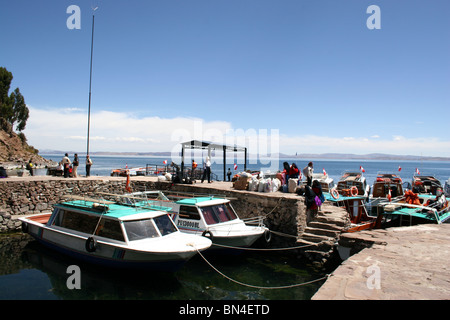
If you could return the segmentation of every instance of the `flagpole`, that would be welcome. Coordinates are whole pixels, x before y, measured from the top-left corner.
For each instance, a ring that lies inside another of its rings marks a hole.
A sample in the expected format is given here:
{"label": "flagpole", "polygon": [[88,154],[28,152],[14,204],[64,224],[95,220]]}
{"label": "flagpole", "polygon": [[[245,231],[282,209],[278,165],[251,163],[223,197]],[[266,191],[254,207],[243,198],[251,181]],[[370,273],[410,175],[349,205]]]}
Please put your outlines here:
{"label": "flagpole", "polygon": [[91,47],[90,68],[90,75],[89,94],[88,115],[87,139],[87,155],[89,155],[89,151],[90,133],[90,117],[91,101],[91,97],[92,77],[92,68],[93,54],[94,34],[95,13],[95,11],[99,8],[98,7],[94,8],[93,7],[92,26]]}

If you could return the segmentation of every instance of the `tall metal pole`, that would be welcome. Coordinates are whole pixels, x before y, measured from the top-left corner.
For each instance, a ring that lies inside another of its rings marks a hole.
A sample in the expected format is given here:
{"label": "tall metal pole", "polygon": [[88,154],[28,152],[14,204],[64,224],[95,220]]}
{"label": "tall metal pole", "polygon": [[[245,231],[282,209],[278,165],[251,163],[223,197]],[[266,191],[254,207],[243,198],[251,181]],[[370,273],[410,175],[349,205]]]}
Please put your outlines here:
{"label": "tall metal pole", "polygon": [[[90,119],[91,99],[91,95],[92,75],[92,68],[93,54],[94,34],[94,26],[95,16],[93,13],[92,26],[92,30],[91,45],[91,49],[90,68],[90,77],[89,92],[89,96],[88,115],[88,119],[87,138],[87,155],[89,155],[89,151],[90,131]],[[94,11],[98,8],[95,8],[94,10]]]}

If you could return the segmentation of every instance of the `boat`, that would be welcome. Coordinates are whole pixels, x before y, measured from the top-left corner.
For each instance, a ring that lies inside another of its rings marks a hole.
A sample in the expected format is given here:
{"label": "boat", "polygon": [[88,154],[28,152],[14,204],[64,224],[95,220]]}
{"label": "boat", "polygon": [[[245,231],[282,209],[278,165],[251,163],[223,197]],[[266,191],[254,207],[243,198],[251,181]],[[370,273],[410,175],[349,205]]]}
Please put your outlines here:
{"label": "boat", "polygon": [[420,193],[415,193],[411,190],[406,190],[404,196],[378,204],[383,207],[383,215],[389,217],[398,218],[398,224],[401,226],[405,224],[405,219],[407,225],[427,223],[435,223],[439,224],[450,221],[450,197],[446,197],[442,190],[438,190],[436,195]]}
{"label": "boat", "polygon": [[370,187],[367,183],[365,177],[360,172],[344,172],[342,175],[336,186],[332,188],[329,192],[323,192],[325,200],[331,202],[335,205],[340,207],[344,207],[348,213],[351,222],[348,228],[344,232],[355,232],[363,230],[372,229],[379,225],[379,222],[376,217],[370,216],[367,210],[366,206],[369,196]]}
{"label": "boat", "polygon": [[378,204],[385,201],[390,199],[394,199],[398,197],[402,197],[404,194],[403,182],[400,176],[394,173],[378,173],[376,178],[371,189],[372,193],[369,197],[369,201],[367,205],[371,210],[369,211],[376,211]]}
{"label": "boat", "polygon": [[450,198],[450,178],[445,182],[444,187],[444,192],[448,198],[449,196]]}
{"label": "boat", "polygon": [[[313,173],[312,180],[312,181],[316,180],[319,181],[320,184],[323,192],[331,192],[331,188],[332,190],[335,186],[334,180],[326,174],[318,173]],[[307,181],[302,181],[301,185],[304,187],[307,183]]]}
{"label": "boat", "polygon": [[413,192],[420,194],[427,194],[436,195],[438,191],[439,190],[443,190],[443,188],[441,182],[433,176],[431,175],[414,175],[412,179],[412,184],[410,188]]}
{"label": "boat", "polygon": [[366,179],[362,173],[358,172],[346,172],[342,174],[342,175],[337,184],[337,190],[341,195],[346,196],[350,195],[354,196],[358,195],[364,197],[369,197],[370,187],[367,183]]}
{"label": "boat", "polygon": [[157,210],[164,210],[170,214],[174,222],[181,232],[194,235],[200,235],[211,239],[214,249],[225,248],[229,247],[234,248],[244,248],[252,246],[255,242],[263,236],[266,241],[270,241],[271,235],[270,230],[263,224],[263,217],[258,217],[246,219],[240,219],[231,204],[231,200],[223,197],[211,195],[199,195],[183,193],[175,193],[171,194],[158,191],[133,192],[129,198],[123,198],[127,203]]}
{"label": "boat", "polygon": [[38,214],[21,218],[23,231],[33,236],[36,240],[44,245],[60,252],[91,263],[112,267],[127,268],[143,268],[171,272],[178,270],[182,265],[200,251],[207,249],[211,246],[211,240],[204,237],[181,233],[168,215],[166,211],[151,210],[137,207],[132,207],[106,200],[72,196],[69,200],[55,205],[52,213]]}

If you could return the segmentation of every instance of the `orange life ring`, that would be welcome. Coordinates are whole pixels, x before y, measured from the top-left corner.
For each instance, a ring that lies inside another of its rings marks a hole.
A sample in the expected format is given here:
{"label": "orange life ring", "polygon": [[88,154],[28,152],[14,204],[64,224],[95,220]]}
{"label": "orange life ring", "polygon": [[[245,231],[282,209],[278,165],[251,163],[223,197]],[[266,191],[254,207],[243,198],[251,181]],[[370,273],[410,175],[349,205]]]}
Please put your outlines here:
{"label": "orange life ring", "polygon": [[338,199],[340,195],[339,194],[339,193],[336,188],[333,188],[331,191],[331,195],[334,199]]}
{"label": "orange life ring", "polygon": [[352,186],[350,190],[352,196],[357,196],[358,194],[358,188],[356,186]]}

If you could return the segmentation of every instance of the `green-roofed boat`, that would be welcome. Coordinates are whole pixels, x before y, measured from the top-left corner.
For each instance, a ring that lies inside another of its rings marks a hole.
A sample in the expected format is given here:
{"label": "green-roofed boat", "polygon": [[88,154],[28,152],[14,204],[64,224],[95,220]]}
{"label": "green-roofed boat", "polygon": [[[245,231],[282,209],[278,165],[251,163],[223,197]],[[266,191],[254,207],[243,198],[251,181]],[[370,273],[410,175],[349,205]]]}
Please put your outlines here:
{"label": "green-roofed boat", "polygon": [[164,210],[170,213],[173,220],[179,230],[183,233],[207,237],[211,239],[213,244],[214,249],[233,248],[244,248],[252,246],[256,241],[264,235],[265,241],[270,241],[271,235],[270,230],[264,225],[262,216],[248,219],[240,219],[231,204],[231,200],[218,196],[206,196],[182,194],[177,195],[158,191],[147,191],[145,192],[136,192],[129,195],[129,198],[122,197],[122,201],[135,206],[142,206],[156,210]]}
{"label": "green-roofed boat", "polygon": [[204,237],[181,233],[173,222],[166,211],[152,210],[145,208],[127,206],[109,201],[72,196],[71,200],[55,205],[53,213],[39,214],[21,218],[23,231],[28,233],[44,245],[63,253],[88,262],[114,267],[127,268],[145,268],[169,272],[175,271],[198,252],[211,247],[211,241]]}

